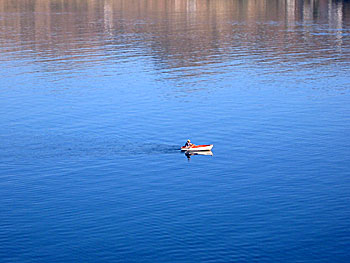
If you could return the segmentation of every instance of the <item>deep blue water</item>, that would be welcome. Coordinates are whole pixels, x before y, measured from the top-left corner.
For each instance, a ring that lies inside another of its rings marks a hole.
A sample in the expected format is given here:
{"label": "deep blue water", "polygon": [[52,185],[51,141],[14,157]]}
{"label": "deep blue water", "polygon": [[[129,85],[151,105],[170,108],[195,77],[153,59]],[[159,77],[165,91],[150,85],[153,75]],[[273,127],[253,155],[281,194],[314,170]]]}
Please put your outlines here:
{"label": "deep blue water", "polygon": [[[348,1],[321,1],[313,6],[307,1],[199,1],[183,0],[167,5],[167,1],[75,1],[0,1],[0,262],[347,262],[350,257],[350,91],[350,21]],[[194,155],[188,159],[179,149],[189,137],[196,144],[214,144],[213,156]]]}

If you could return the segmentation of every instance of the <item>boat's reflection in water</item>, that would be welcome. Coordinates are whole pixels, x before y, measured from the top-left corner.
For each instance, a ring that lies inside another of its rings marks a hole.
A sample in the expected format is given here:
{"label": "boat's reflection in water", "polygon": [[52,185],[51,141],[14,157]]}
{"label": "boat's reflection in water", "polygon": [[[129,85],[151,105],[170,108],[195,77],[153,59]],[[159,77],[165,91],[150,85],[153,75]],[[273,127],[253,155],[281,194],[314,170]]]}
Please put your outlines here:
{"label": "boat's reflection in water", "polygon": [[191,158],[191,156],[198,155],[204,155],[213,156],[213,155],[212,151],[187,151],[186,150],[185,155],[187,158],[189,162]]}

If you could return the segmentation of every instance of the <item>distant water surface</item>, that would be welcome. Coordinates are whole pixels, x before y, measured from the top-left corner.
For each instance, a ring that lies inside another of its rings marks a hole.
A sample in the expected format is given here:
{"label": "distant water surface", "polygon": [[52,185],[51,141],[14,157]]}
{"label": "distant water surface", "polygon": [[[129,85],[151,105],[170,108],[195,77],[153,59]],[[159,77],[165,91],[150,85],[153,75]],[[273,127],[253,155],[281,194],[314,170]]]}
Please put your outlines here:
{"label": "distant water surface", "polygon": [[[0,0],[0,262],[348,262],[350,237],[350,5],[349,1],[239,0],[151,0],[147,1],[119,0],[51,0]],[[213,156],[195,155],[186,157],[178,148],[189,138],[196,144],[214,144]]]}

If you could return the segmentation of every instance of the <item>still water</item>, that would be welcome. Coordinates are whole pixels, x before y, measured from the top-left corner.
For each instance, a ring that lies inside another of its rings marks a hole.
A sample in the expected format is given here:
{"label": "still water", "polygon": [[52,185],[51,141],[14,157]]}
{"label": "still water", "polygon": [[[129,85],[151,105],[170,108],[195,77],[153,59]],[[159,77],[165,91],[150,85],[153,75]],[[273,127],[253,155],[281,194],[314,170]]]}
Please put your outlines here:
{"label": "still water", "polygon": [[[0,0],[0,262],[348,262],[350,234],[350,2],[325,0],[91,0]],[[214,144],[213,155],[195,155],[187,157],[177,149],[189,138],[196,144]]]}

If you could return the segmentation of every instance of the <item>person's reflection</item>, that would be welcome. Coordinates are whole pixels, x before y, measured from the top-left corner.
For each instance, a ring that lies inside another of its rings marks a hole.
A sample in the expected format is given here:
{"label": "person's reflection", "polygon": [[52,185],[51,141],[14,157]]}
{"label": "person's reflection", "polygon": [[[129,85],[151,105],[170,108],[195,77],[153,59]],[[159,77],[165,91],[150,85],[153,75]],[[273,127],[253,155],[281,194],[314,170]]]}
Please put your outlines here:
{"label": "person's reflection", "polygon": [[185,154],[189,162],[191,159],[191,155],[193,155],[193,153],[191,153],[188,151],[186,151]]}

